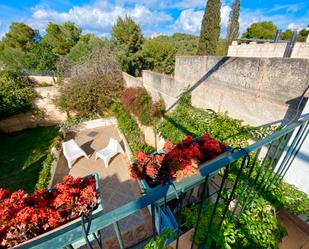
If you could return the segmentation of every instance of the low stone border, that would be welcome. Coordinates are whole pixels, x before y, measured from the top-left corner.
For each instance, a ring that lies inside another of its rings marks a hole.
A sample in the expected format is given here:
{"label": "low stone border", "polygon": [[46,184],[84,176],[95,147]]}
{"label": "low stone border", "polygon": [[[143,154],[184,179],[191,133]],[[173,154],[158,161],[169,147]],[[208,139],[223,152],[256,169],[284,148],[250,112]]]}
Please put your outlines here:
{"label": "low stone border", "polygon": [[[50,153],[53,154],[54,158],[54,159],[51,165],[50,172],[50,178],[48,186],[48,188],[51,188],[52,186],[53,181],[56,169],[57,164],[59,159],[62,148],[62,147],[58,150],[54,147],[52,147]],[[63,141],[62,139],[61,144]]]}

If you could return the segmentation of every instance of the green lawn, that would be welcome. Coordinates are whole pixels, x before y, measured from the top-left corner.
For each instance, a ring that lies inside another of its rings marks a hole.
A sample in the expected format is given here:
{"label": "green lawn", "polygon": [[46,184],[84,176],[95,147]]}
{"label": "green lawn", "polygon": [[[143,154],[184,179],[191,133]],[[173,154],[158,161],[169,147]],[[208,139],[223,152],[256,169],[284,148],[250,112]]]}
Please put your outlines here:
{"label": "green lawn", "polygon": [[54,126],[49,127],[39,127],[25,130],[18,132],[7,134],[0,133],[0,188],[6,188],[13,191],[21,188],[31,194],[34,190],[35,184],[37,183],[39,174],[42,168],[42,164],[46,157],[49,151],[49,147],[53,139],[58,133],[58,128]]}

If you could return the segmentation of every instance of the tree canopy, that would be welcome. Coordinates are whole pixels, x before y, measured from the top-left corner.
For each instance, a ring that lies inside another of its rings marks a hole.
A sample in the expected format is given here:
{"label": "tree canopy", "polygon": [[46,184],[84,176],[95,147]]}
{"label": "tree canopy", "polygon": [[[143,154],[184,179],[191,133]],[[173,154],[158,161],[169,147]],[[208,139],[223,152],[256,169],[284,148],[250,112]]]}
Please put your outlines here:
{"label": "tree canopy", "polygon": [[50,22],[47,27],[46,30],[46,34],[43,38],[52,47],[53,52],[57,55],[64,55],[68,54],[70,50],[78,41],[80,37],[81,33],[81,29],[75,26],[75,24],[71,22],[66,22],[62,25],[55,24]]}
{"label": "tree canopy", "polygon": [[168,74],[169,74],[173,73],[174,69],[175,61],[175,56],[177,51],[176,48],[169,43],[167,42],[162,42],[156,39],[152,39],[146,41],[141,52],[141,56],[143,59],[143,67],[146,69],[153,70],[157,72]]}
{"label": "tree canopy", "polygon": [[242,34],[242,38],[246,38],[265,39],[274,39],[276,35],[277,27],[276,25],[269,21],[264,21],[260,22],[257,22],[253,23],[248,27],[246,32]]}
{"label": "tree canopy", "polygon": [[116,42],[117,44],[121,45],[125,45],[128,49],[129,53],[135,53],[141,49],[144,39],[143,35],[142,35],[140,26],[136,23],[134,21],[131,17],[126,16],[124,19],[120,17],[118,17],[117,21],[113,27],[112,30],[112,37]]}
{"label": "tree canopy", "polygon": [[230,45],[232,41],[238,38],[239,34],[239,18],[240,12],[239,14],[240,8],[240,0],[234,0],[232,7],[232,9],[230,13],[228,26],[227,31],[227,45]]}
{"label": "tree canopy", "polygon": [[8,31],[3,38],[1,42],[3,48],[7,47],[20,49],[25,52],[29,51],[34,45],[35,41],[39,39],[39,34],[38,30],[35,30],[23,23],[17,22],[13,22],[10,26]]}
{"label": "tree canopy", "polygon": [[221,1],[219,0],[208,0],[206,6],[202,22],[199,41],[198,45],[198,49],[197,53],[200,55],[215,55],[220,34],[221,27],[220,26],[221,18],[220,13],[221,5]]}

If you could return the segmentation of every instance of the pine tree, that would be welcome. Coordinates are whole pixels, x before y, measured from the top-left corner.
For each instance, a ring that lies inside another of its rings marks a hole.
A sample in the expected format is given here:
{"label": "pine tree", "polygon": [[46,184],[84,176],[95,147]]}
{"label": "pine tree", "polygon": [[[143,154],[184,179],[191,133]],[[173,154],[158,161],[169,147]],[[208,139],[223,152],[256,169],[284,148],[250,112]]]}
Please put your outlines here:
{"label": "pine tree", "polygon": [[240,4],[240,0],[234,0],[230,14],[229,19],[228,27],[227,28],[227,46],[231,44],[232,41],[238,38],[239,34],[239,18]]}
{"label": "pine tree", "polygon": [[196,52],[200,55],[215,55],[220,34],[220,23],[221,19],[220,15],[221,1],[219,0],[208,0],[206,6],[206,10],[205,10],[202,22],[200,35],[198,47],[198,52]]}

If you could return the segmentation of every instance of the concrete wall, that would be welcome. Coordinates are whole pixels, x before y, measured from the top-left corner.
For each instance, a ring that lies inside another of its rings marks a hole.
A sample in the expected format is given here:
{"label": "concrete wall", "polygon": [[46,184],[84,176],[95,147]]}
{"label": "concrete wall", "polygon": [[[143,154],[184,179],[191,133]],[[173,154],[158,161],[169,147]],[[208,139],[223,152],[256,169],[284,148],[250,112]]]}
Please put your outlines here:
{"label": "concrete wall", "polygon": [[144,86],[149,93],[155,101],[159,100],[161,97],[164,101],[166,106],[168,107],[175,103],[185,86],[186,85],[177,81],[172,77],[167,75],[157,73],[150,71],[143,71],[142,81],[143,81]]}
{"label": "concrete wall", "polygon": [[[238,44],[237,41],[233,41],[231,45],[229,46],[228,51],[228,56],[235,57],[261,57],[270,58],[283,57],[288,43],[265,43],[257,44],[256,42],[252,42],[248,44]],[[301,42],[296,42],[292,51],[291,58],[309,58],[309,43]]]}
{"label": "concrete wall", "polygon": [[192,91],[192,97],[193,105],[199,107],[212,109],[221,112],[228,112],[230,116],[243,120],[247,123],[254,125],[261,125],[283,119],[287,120],[295,115],[298,102],[298,97],[302,94],[308,83],[309,75],[309,59],[275,58],[241,58],[201,56],[177,56],[176,61],[175,76],[173,77],[148,71],[143,71],[143,82],[144,86],[154,99],[162,97],[167,107],[171,106],[176,102],[184,88],[189,85]]}
{"label": "concrete wall", "polygon": [[141,79],[134,77],[124,72],[123,73],[123,78],[126,83],[127,87],[142,87],[143,85],[143,83]]}
{"label": "concrete wall", "polygon": [[269,58],[248,58],[214,57],[176,57],[175,81],[191,84],[192,88],[193,104],[199,107],[210,108],[216,111],[224,112],[226,111],[233,117],[242,119],[247,123],[255,125],[260,125],[284,118],[289,118],[294,115],[298,102],[296,98],[302,94],[308,83],[309,75],[309,60],[305,59]]}
{"label": "concrete wall", "polygon": [[254,42],[252,42],[249,44],[239,44],[238,46],[237,42],[233,42],[229,47],[228,52],[228,56],[239,57],[269,57],[267,58],[276,57],[283,57],[284,53],[286,49],[287,43],[266,43],[258,44]]}
{"label": "concrete wall", "polygon": [[292,53],[291,57],[294,58],[305,58],[309,59],[309,43],[304,43],[298,42],[296,43],[295,43]]}
{"label": "concrete wall", "polygon": [[33,82],[38,83],[45,83],[50,84],[52,85],[56,83],[56,79],[54,77],[50,76],[29,76],[29,77]]}

